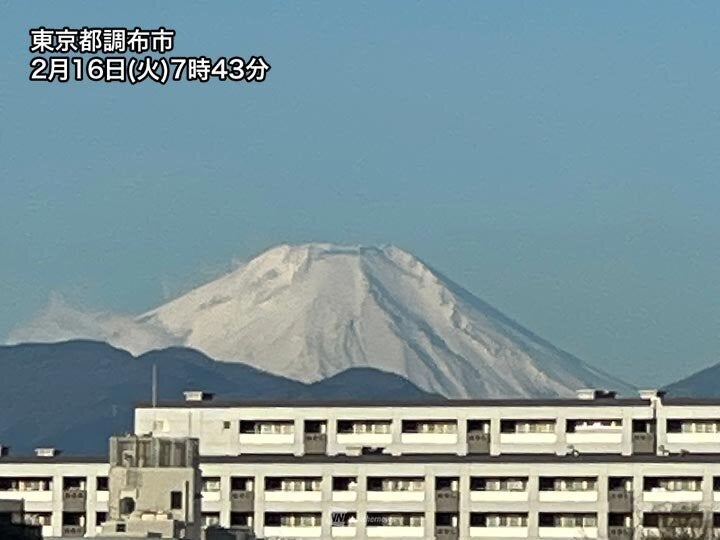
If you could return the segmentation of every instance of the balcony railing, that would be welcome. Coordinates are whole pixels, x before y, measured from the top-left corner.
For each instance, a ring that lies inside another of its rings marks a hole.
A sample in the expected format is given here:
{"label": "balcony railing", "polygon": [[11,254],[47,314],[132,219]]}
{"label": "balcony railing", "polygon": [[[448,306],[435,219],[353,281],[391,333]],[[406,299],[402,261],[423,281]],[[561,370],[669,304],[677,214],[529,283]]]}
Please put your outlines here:
{"label": "balcony railing", "polygon": [[459,505],[459,492],[446,489],[442,489],[435,492],[436,511],[441,512],[457,512]]}
{"label": "balcony railing", "polygon": [[631,512],[633,508],[633,492],[624,490],[610,490],[608,493],[608,503],[610,512],[625,513]]}
{"label": "balcony railing", "polygon": [[85,535],[85,527],[81,525],[62,525],[62,535],[65,537],[81,537]]}
{"label": "balcony railing", "polygon": [[230,494],[231,511],[252,511],[254,507],[254,497],[255,493],[252,491],[247,491],[233,490]]}

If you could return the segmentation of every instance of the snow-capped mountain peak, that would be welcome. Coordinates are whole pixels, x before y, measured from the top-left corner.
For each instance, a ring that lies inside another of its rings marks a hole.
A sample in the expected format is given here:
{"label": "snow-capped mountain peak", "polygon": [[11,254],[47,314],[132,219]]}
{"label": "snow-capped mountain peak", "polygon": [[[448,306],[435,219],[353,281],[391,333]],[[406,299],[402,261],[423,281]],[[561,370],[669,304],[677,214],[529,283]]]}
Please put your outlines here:
{"label": "snow-capped mountain peak", "polygon": [[512,396],[571,395],[577,388],[591,386],[627,390],[627,386],[547,343],[436,272],[410,254],[394,246],[372,247],[308,244],[296,246],[282,245],[271,249],[216,280],[199,287],[137,318],[138,324],[151,326],[217,359],[245,362],[268,371],[310,383],[351,367],[369,366],[400,374],[424,389],[452,396]]}

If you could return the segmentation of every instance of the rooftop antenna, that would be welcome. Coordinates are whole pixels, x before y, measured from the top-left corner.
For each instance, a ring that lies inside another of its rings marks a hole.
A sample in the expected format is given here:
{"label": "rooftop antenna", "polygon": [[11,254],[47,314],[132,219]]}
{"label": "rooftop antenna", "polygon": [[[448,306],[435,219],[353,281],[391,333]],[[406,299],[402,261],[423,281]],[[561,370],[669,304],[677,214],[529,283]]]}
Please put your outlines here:
{"label": "rooftop antenna", "polygon": [[152,370],[152,408],[156,408],[157,404],[157,365],[153,363]]}

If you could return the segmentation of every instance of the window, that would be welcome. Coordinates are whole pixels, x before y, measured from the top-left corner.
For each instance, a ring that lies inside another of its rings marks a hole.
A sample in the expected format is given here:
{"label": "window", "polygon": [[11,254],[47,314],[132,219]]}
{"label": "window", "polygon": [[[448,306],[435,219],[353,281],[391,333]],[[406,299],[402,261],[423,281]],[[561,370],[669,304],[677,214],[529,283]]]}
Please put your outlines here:
{"label": "window", "polygon": [[24,515],[24,523],[28,525],[37,526],[48,526],[52,524],[52,512],[44,512],[30,513],[26,512]]}
{"label": "window", "polygon": [[221,481],[219,477],[202,477],[202,484],[201,491],[206,492],[216,492],[220,491],[221,487]]}
{"label": "window", "polygon": [[582,419],[580,420],[568,420],[566,425],[567,427],[566,431],[570,433],[595,433],[618,432],[622,430],[622,419]]}
{"label": "window", "polygon": [[543,422],[521,422],[516,425],[516,433],[553,433],[555,429],[555,423],[552,421],[547,421]]}
{"label": "window", "polygon": [[539,433],[555,433],[555,420],[501,420],[501,433],[507,433],[530,434]]}
{"label": "window", "polygon": [[250,477],[231,477],[231,491],[253,491],[254,487],[254,479]]}
{"label": "window", "polygon": [[267,435],[273,435],[294,434],[294,421],[280,421],[264,420],[262,421],[240,421],[240,433],[246,434]]}
{"label": "window", "polygon": [[265,490],[270,491],[298,492],[313,491],[321,491],[321,478],[289,478],[267,477],[265,480]]}
{"label": "window", "polygon": [[715,434],[720,433],[720,421],[712,419],[699,419],[693,420],[673,419],[667,421],[667,433],[687,433],[691,434],[695,433],[702,434]]}
{"label": "window", "polygon": [[528,518],[527,514],[488,514],[486,517],[486,527],[527,527]]}
{"label": "window", "polygon": [[595,491],[596,489],[597,482],[596,478],[562,478],[540,477],[540,491]]}
{"label": "window", "polygon": [[231,512],[230,517],[230,525],[234,527],[239,526],[252,526],[252,512]]}
{"label": "window", "polygon": [[404,513],[393,514],[373,513],[372,512],[367,514],[367,526],[410,527],[424,527],[424,514]]}
{"label": "window", "polygon": [[357,488],[357,477],[333,477],[332,482],[332,491],[355,491]]}
{"label": "window", "polygon": [[674,478],[650,477],[646,477],[644,480],[644,491],[702,491],[702,478],[698,477],[678,477]]}
{"label": "window", "polygon": [[338,423],[338,433],[345,434],[389,434],[391,431],[391,421],[365,421],[361,420],[355,421],[340,420]]}
{"label": "window", "polygon": [[226,430],[231,428],[231,422],[229,421],[223,421],[223,429],[225,429]]}
{"label": "window", "polygon": [[489,434],[491,426],[490,421],[486,420],[467,420],[467,432],[479,432]]}
{"label": "window", "polygon": [[219,525],[220,521],[220,514],[216,512],[204,512],[201,517],[202,521],[202,527],[210,527]]}
{"label": "window", "polygon": [[97,491],[108,491],[109,489],[109,482],[108,477],[104,476],[98,476],[96,482],[96,487]]}
{"label": "window", "polygon": [[436,477],[435,482],[435,487],[436,491],[448,491],[457,492],[459,489],[459,478],[455,477]]}
{"label": "window", "polygon": [[582,528],[590,528],[597,527],[597,514],[591,514],[576,513],[566,514],[561,514],[539,513],[539,523],[540,527]]}
{"label": "window", "polygon": [[170,495],[170,505],[172,510],[178,510],[182,509],[182,493],[178,491],[172,491]]}
{"label": "window", "polygon": [[368,490],[373,491],[398,492],[399,491],[424,491],[424,478],[391,478],[369,477],[367,481]]}
{"label": "window", "polygon": [[52,478],[38,478],[7,477],[3,478],[0,478],[0,491],[18,491],[22,492],[29,491],[48,491],[52,489]]}
{"label": "window", "polygon": [[402,425],[402,433],[433,434],[457,434],[457,422],[453,420],[403,420]]}
{"label": "window", "polygon": [[325,434],[327,430],[327,426],[325,420],[306,420],[304,423],[304,432],[307,434]]}
{"label": "window", "polygon": [[265,515],[265,526],[272,526],[297,527],[319,527],[321,524],[321,514],[317,513],[285,513],[267,512]]}
{"label": "window", "polygon": [[509,491],[520,492],[526,491],[527,485],[527,478],[515,478],[511,477],[503,478],[494,478],[472,477],[471,480],[471,491],[494,491],[505,492]]}

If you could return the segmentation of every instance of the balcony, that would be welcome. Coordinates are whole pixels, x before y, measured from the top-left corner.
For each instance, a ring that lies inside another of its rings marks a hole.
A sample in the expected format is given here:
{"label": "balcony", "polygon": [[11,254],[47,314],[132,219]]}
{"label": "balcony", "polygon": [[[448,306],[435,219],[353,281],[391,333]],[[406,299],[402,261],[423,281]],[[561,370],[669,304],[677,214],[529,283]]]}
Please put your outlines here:
{"label": "balcony", "polygon": [[402,424],[401,443],[411,445],[454,445],[458,443],[457,422],[454,420],[403,420]]}
{"label": "balcony", "polygon": [[85,534],[85,527],[82,525],[62,525],[62,537],[83,537]]}
{"label": "balcony", "polygon": [[307,455],[325,455],[327,452],[327,435],[323,433],[304,433],[304,453]]}
{"label": "balcony", "polygon": [[632,491],[621,489],[610,489],[608,492],[608,511],[614,513],[625,513],[632,512],[634,505],[633,500],[634,496]]}
{"label": "balcony", "polygon": [[391,421],[387,420],[339,420],[337,423],[337,443],[341,445],[374,447],[392,444]]}
{"label": "balcony", "polygon": [[457,540],[459,537],[459,531],[457,527],[446,525],[436,525],[435,530],[435,540]]}
{"label": "balcony", "polygon": [[28,503],[48,503],[53,501],[53,483],[51,477],[0,477],[0,499],[9,500],[23,500]]}
{"label": "balcony", "polygon": [[269,477],[265,479],[265,501],[270,502],[320,502],[322,499],[321,482],[321,478],[277,478]]}
{"label": "balcony", "polygon": [[367,482],[367,491],[366,496],[368,502],[421,502],[425,500],[425,488],[424,479],[419,477],[395,478],[368,477]]}
{"label": "balcony", "polygon": [[528,534],[528,513],[498,513],[472,512],[470,515],[470,537],[479,538],[527,538]]}
{"label": "balcony", "polygon": [[84,512],[86,507],[86,501],[87,495],[85,489],[75,488],[68,488],[63,491],[63,510],[70,512]]}
{"label": "balcony", "polygon": [[539,529],[539,538],[562,538],[575,539],[598,538],[598,531],[597,527],[545,527],[541,526]]}
{"label": "balcony", "polygon": [[528,527],[502,526],[492,526],[488,527],[470,526],[470,537],[475,538],[528,538],[529,532]]}
{"label": "balcony", "polygon": [[634,535],[634,531],[632,527],[618,526],[608,526],[608,540],[633,540]]}
{"label": "balcony", "polygon": [[275,421],[266,421],[240,421],[240,428],[239,441],[241,445],[293,445],[295,440],[294,422],[281,420]]}
{"label": "balcony", "polygon": [[234,490],[230,492],[230,501],[231,511],[236,512],[251,512],[254,508],[254,491],[246,491]]}
{"label": "balcony", "polygon": [[706,447],[720,445],[720,420],[712,419],[667,419],[666,443],[673,444],[690,446],[695,445],[703,445]]}
{"label": "balcony", "polygon": [[528,501],[527,481],[527,477],[471,477],[470,482],[470,501],[475,502],[523,502]]}
{"label": "balcony", "polygon": [[288,538],[292,539],[303,538],[320,538],[322,534],[322,526],[264,526],[264,536],[268,538]]}
{"label": "balcony", "polygon": [[337,526],[333,525],[331,529],[331,534],[333,538],[354,538],[357,534],[357,527],[353,525],[354,526]]}
{"label": "balcony", "polygon": [[435,504],[437,512],[457,512],[459,507],[459,492],[447,489],[435,491]]}
{"label": "balcony", "polygon": [[540,477],[540,489],[538,497],[540,502],[598,502],[597,482],[596,478],[592,477],[584,478],[562,478]]}
{"label": "balcony", "polygon": [[645,477],[643,484],[643,501],[653,503],[699,503],[703,501],[702,477]]}
{"label": "balcony", "polygon": [[424,526],[403,526],[381,525],[368,525],[366,529],[366,536],[369,538],[425,538],[425,530]]}
{"label": "balcony", "polygon": [[265,501],[270,502],[321,502],[322,498],[322,492],[309,490],[303,491],[278,490],[274,491],[265,491]]}
{"label": "balcony", "polygon": [[648,420],[633,420],[632,427],[632,448],[634,454],[656,454],[656,447],[655,426],[654,421]]}
{"label": "balcony", "polygon": [[355,537],[357,533],[357,514],[354,512],[345,512],[341,511],[332,513],[332,517],[331,536],[337,538],[348,538]]}
{"label": "balcony", "polygon": [[[505,445],[520,445],[528,447],[527,451],[535,452],[546,451],[548,449],[541,449],[543,445],[551,445],[557,443],[557,435],[555,432],[555,420],[503,420],[501,423],[500,444]],[[539,449],[534,445],[541,445]]]}
{"label": "balcony", "polygon": [[661,490],[646,491],[643,492],[643,502],[660,503],[700,503],[703,499],[703,495],[702,491],[673,491]]}
{"label": "balcony", "polygon": [[53,500],[53,492],[49,490],[47,491],[0,491],[0,499],[9,500],[23,500],[27,503],[51,503]]}
{"label": "balcony", "polygon": [[325,420],[305,420],[304,425],[304,433],[303,438],[304,450],[304,454],[309,455],[323,455],[327,453],[327,425]]}
{"label": "balcony", "polygon": [[583,445],[587,444],[601,446],[607,446],[620,445],[622,442],[622,419],[576,419],[574,420],[568,420],[566,424],[566,442],[571,445]]}
{"label": "balcony", "polygon": [[367,514],[366,527],[366,536],[374,538],[425,538],[425,521],[424,514],[418,513],[382,513],[372,512]]}
{"label": "balcony", "polygon": [[540,538],[570,538],[575,539],[598,538],[597,514],[593,513],[546,513],[542,512],[538,515],[539,523],[538,534]]}
{"label": "balcony", "polygon": [[423,502],[425,499],[425,492],[423,491],[397,490],[389,491],[367,491],[367,502]]}
{"label": "balcony", "polygon": [[[436,512],[440,512],[445,519],[448,514],[453,514],[457,512],[459,507],[459,477],[435,477],[435,502]],[[452,522],[448,522],[447,525],[452,525]]]}
{"label": "balcony", "polygon": [[357,499],[357,495],[358,485],[356,477],[344,476],[332,477],[332,491],[331,498],[333,502],[355,502]]}
{"label": "balcony", "polygon": [[488,433],[477,431],[468,431],[467,438],[468,454],[489,454],[491,446],[491,435]]}
{"label": "balcony", "polygon": [[353,490],[349,490],[345,491],[333,491],[331,497],[333,502],[353,502],[357,501],[357,492]]}
{"label": "balcony", "polygon": [[287,513],[265,512],[264,529],[264,536],[270,538],[318,538],[322,536],[321,514],[304,512],[298,513]]}

